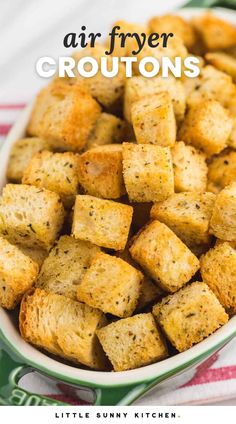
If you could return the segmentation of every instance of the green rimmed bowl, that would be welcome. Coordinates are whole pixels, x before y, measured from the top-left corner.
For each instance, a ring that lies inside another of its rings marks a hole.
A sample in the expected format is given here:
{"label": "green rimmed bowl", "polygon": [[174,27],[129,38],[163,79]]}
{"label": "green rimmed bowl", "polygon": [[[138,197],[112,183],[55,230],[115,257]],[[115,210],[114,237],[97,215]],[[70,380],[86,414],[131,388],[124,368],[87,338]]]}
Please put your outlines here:
{"label": "green rimmed bowl", "polygon": [[[150,390],[160,383],[175,377],[190,368],[194,368],[228,343],[236,334],[236,317],[231,318],[229,322],[205,340],[185,352],[181,353],[155,364],[129,371],[112,373],[86,370],[62,363],[46,355],[24,341],[19,333],[14,315],[0,308],[0,404],[5,405],[63,405],[63,403],[38,395],[29,393],[19,387],[18,383],[22,376],[32,370],[36,370],[47,376],[77,387],[90,389],[94,392],[94,405],[129,405]],[[0,152],[0,188],[6,183],[5,176],[11,146],[15,140],[23,136],[33,106],[29,105],[25,109],[9,134]],[[223,18],[232,22],[236,23],[236,12],[218,9],[216,13]],[[188,17],[201,13],[201,9],[186,9],[179,12],[182,16]]]}

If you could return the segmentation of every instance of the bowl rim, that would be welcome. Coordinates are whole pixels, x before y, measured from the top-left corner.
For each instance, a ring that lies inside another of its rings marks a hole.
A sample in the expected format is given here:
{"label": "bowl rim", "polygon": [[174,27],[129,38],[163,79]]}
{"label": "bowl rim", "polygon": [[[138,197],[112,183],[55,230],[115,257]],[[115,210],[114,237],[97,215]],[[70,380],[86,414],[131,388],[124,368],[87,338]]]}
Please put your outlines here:
{"label": "bowl rim", "polygon": [[[21,337],[18,331],[11,321],[7,312],[0,307],[0,336],[9,348],[11,352],[15,353],[22,361],[23,364],[28,365],[50,376],[75,383],[87,384],[91,387],[116,387],[135,384],[142,382],[149,382],[158,378],[164,379],[185,369],[195,363],[200,361],[224,345],[236,335],[236,316],[232,317],[227,324],[223,326],[210,336],[186,351],[153,364],[132,370],[114,373],[81,369],[73,366],[61,363],[41,352],[31,345],[25,342]],[[2,164],[0,174],[0,187],[3,187],[6,181],[5,177],[8,159],[12,144],[19,138],[24,136],[25,130],[33,105],[33,100],[24,109],[10,131],[0,148],[0,160]],[[186,17],[193,16],[207,11],[206,9],[196,8],[184,8],[173,13]],[[236,11],[231,11],[221,8],[217,8],[213,11],[219,16],[235,23],[236,17]]]}
{"label": "bowl rim", "polygon": [[222,347],[236,336],[236,316],[232,317],[227,323],[210,336],[186,351],[170,357],[162,361],[139,368],[131,370],[119,372],[112,372],[88,370],[65,364],[54,359],[23,340],[17,328],[12,323],[7,311],[0,308],[0,320],[1,324],[0,333],[0,337],[17,357],[21,359],[23,365],[29,365],[36,369],[48,375],[77,384],[86,384],[92,387],[116,387],[135,384],[143,382],[149,382],[158,378],[162,380],[187,368],[197,362],[199,362]]}

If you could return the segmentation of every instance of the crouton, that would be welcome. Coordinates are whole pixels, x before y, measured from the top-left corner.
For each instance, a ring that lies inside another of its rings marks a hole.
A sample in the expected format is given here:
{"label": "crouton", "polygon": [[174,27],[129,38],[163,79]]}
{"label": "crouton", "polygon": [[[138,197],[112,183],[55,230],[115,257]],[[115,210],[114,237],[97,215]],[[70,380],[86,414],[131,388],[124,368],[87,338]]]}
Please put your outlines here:
{"label": "crouton", "polygon": [[99,146],[89,150],[80,156],[79,177],[80,183],[86,193],[90,195],[105,198],[115,199],[120,197],[126,193],[126,191],[123,179],[122,154],[122,145],[116,144],[110,144],[112,145]]}
{"label": "crouton", "polygon": [[236,181],[227,186],[217,195],[210,222],[210,232],[216,236],[216,237],[226,241],[236,241]]}
{"label": "crouton", "polygon": [[89,149],[97,146],[110,144],[115,143],[120,143],[129,136],[130,129],[129,131],[128,123],[114,115],[106,113],[102,113],[98,119],[94,128],[89,137],[87,148]]}
{"label": "crouton", "polygon": [[125,205],[114,201],[101,199],[87,195],[77,195],[75,203],[72,229],[72,233],[76,239],[89,241],[99,246],[110,248],[116,250],[123,250],[127,242],[132,219],[133,209],[131,206]]}
{"label": "crouton", "polygon": [[137,141],[140,144],[156,144],[162,146],[173,146],[176,139],[176,124],[172,101],[169,93],[165,92],[157,94],[149,96],[145,96],[132,104],[131,111],[132,122]]}
{"label": "crouton", "polygon": [[235,91],[235,85],[233,84],[232,77],[210,65],[208,65],[201,69],[199,77],[193,79],[194,89],[188,94],[187,98],[187,102],[188,106],[192,106],[196,105],[204,100],[215,100],[220,102],[226,108],[234,95]]}
{"label": "crouton", "polygon": [[162,78],[158,76],[149,79],[142,76],[135,76],[126,80],[124,99],[124,115],[127,121],[131,123],[131,107],[134,102],[140,99],[145,96],[149,96],[163,92],[168,92],[171,98],[173,105],[175,115],[177,122],[181,122],[184,118],[186,103],[186,97],[184,87],[181,81],[178,80],[171,76],[167,78]]}
{"label": "crouton", "polygon": [[209,234],[209,224],[216,196],[212,193],[204,192],[206,193],[188,192],[186,193],[178,193],[174,194],[164,201],[154,204],[151,210],[151,218],[156,219],[165,224],[191,249],[192,246],[205,244],[207,245],[211,242],[211,237]]}
{"label": "crouton", "polygon": [[206,162],[206,157],[204,153],[196,149],[195,147],[188,145],[181,141],[180,141],[175,144],[171,150],[172,160],[173,161],[174,179],[175,192],[202,192],[206,191],[207,179],[207,174],[208,170]]}
{"label": "crouton", "polygon": [[[125,79],[125,68],[123,63],[119,63],[118,67],[118,71],[117,75],[109,78],[103,75],[100,70],[93,77],[85,78],[77,73],[76,78],[69,78],[69,82],[72,83],[74,82],[87,90],[93,98],[97,100],[102,106],[109,110],[113,105],[121,100],[123,96],[124,91]],[[73,56],[77,64],[80,59],[84,57],[91,57],[97,60],[99,64],[102,57],[105,57],[108,63],[107,67],[108,71],[112,69],[112,55],[107,56],[105,55],[106,47],[96,44],[96,46],[92,48],[88,47],[77,52]],[[88,70],[90,70],[90,64],[87,65]],[[86,64],[85,67],[86,70]]]}
{"label": "crouton", "polygon": [[64,235],[59,240],[50,252],[50,253],[44,262],[37,280],[36,286],[48,291],[63,295],[72,299],[76,300],[77,288],[81,281],[86,271],[89,267],[93,258],[100,250],[100,248],[86,241],[76,240],[72,237]]}
{"label": "crouton", "polygon": [[123,169],[125,185],[130,201],[141,202],[151,202],[163,200],[174,193],[174,179],[172,163],[170,149],[167,147],[163,147],[155,145],[138,145],[130,143],[123,143]]}
{"label": "crouton", "polygon": [[192,106],[189,110],[179,132],[179,139],[184,141],[187,144],[192,144],[193,146],[202,150],[209,156],[219,153],[226,147],[228,139],[232,130],[232,121],[227,110],[223,108],[219,102],[212,100],[201,101],[197,106]]}
{"label": "crouton", "polygon": [[65,207],[70,207],[74,203],[75,197],[78,191],[79,181],[79,162],[80,164],[79,156],[71,152],[59,153],[54,153],[47,151],[43,151],[33,156],[28,165],[24,171],[22,181],[23,184],[33,185],[40,188],[44,188],[57,193],[60,197]]}
{"label": "crouton", "polygon": [[106,359],[95,333],[98,328],[106,323],[105,317],[101,311],[92,308],[79,302],[69,299],[64,296],[53,293],[49,293],[38,288],[33,291],[26,294],[22,301],[19,318],[20,330],[22,336],[27,342],[44,349],[51,353],[71,361],[82,364],[94,369],[102,370],[106,368]]}
{"label": "crouton", "polygon": [[219,156],[215,156],[212,160],[208,166],[208,186],[210,182],[210,184],[213,192],[217,193],[232,182],[236,181],[236,151],[223,151]]}
{"label": "crouton", "polygon": [[234,116],[236,115],[236,87],[234,83],[234,89],[229,98],[228,99],[227,103],[226,105],[231,114]]}
{"label": "crouton", "polygon": [[174,292],[176,291],[189,281],[199,268],[199,262],[197,258],[179,238],[164,224],[156,220],[154,220],[148,225],[135,237],[130,249],[131,256],[147,273],[152,278],[153,278],[162,289],[168,292]]}
{"label": "crouton", "polygon": [[43,150],[48,150],[49,146],[47,141],[43,139],[35,137],[27,138],[17,140],[13,145],[11,149],[7,170],[7,179],[12,182],[16,183],[20,183],[23,177],[23,173],[29,162],[34,155],[34,154],[39,152]]}
{"label": "crouton", "polygon": [[227,242],[222,242],[211,249],[204,255],[200,258],[200,269],[203,281],[208,284],[208,285],[215,294],[220,302],[226,309],[230,313],[236,313],[236,250]]}
{"label": "crouton", "polygon": [[44,189],[40,189],[35,186],[7,184],[3,190],[2,196],[0,199],[0,233],[11,242],[17,244],[30,247],[41,247],[45,249],[50,249],[57,237],[63,223],[64,217],[64,210],[59,196],[55,193]]}
{"label": "crouton", "polygon": [[176,36],[182,39],[183,43],[188,49],[193,47],[196,41],[196,35],[194,29],[191,24],[180,16],[167,14],[162,16],[155,16],[150,19],[148,23],[150,33],[172,33]]}
{"label": "crouton", "polygon": [[214,52],[210,53],[207,53],[205,56],[206,60],[212,65],[216,68],[222,71],[231,76],[234,82],[236,82],[236,59],[230,55],[226,53],[222,52]]}
{"label": "crouton", "polygon": [[77,85],[71,85],[56,81],[45,88],[43,88],[36,99],[32,114],[28,125],[27,132],[29,135],[41,137],[45,138],[53,148],[65,150],[80,151],[88,141],[88,137],[101,113],[101,109],[97,102],[92,98],[90,94]]}
{"label": "crouton", "polygon": [[98,330],[97,333],[99,340],[102,346],[113,366],[115,371],[123,371],[140,367],[165,359],[168,355],[167,347],[151,313],[139,314],[110,324]]}
{"label": "crouton", "polygon": [[[147,276],[144,273],[143,276],[141,283],[141,287],[137,305],[136,307],[136,311],[139,311],[143,309],[147,306],[155,302],[159,299],[160,299],[163,293],[161,289]],[[124,251],[116,252],[116,256],[122,259],[137,269],[140,270],[140,268],[138,264],[134,262],[134,261],[131,256],[129,251],[127,247]]]}
{"label": "crouton", "polygon": [[227,145],[228,143],[228,146],[234,149],[236,149],[236,116],[233,116],[232,118],[233,126],[232,124],[232,129]]}
{"label": "crouton", "polygon": [[140,294],[141,284],[143,276],[141,272],[120,258],[116,257],[100,252],[93,259],[90,267],[85,274],[77,290],[77,296],[78,300],[87,304],[92,307],[100,309],[105,313],[109,313],[119,317],[127,317],[132,315],[137,305],[138,299]]}
{"label": "crouton", "polygon": [[208,12],[195,17],[191,21],[191,22],[196,30],[200,35],[203,41],[206,48],[210,50],[222,50],[230,47],[236,45],[236,28],[231,23],[227,22],[219,17],[212,13]]}
{"label": "crouton", "polygon": [[162,328],[166,336],[179,352],[185,351],[211,334],[228,321],[228,316],[216,297],[206,284],[201,282],[195,282],[183,288],[176,293],[166,297],[158,304],[154,306],[153,313],[157,321]]}
{"label": "crouton", "polygon": [[23,254],[19,248],[11,244],[4,238],[0,237],[0,305],[7,309],[14,309],[21,300],[25,292],[32,287],[37,277],[39,269],[37,263],[32,261],[29,257]]}
{"label": "crouton", "polygon": [[37,263],[39,267],[39,269],[41,268],[44,262],[48,255],[48,251],[42,248],[33,248],[20,245],[17,245],[17,247],[21,250],[23,254],[29,257],[32,261]]}

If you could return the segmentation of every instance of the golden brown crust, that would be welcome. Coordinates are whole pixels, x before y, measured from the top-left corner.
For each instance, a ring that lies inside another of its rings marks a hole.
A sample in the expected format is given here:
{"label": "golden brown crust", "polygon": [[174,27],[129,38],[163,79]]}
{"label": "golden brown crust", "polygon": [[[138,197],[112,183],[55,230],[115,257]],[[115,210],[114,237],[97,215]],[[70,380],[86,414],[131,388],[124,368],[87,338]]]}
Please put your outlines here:
{"label": "golden brown crust", "polygon": [[110,248],[116,250],[123,250],[127,242],[132,219],[133,209],[132,207],[124,204],[87,195],[77,195],[75,205],[72,229],[72,233],[75,238],[91,242],[99,246]]}
{"label": "golden brown crust", "polygon": [[131,109],[131,117],[133,126],[137,141],[140,144],[152,144],[167,147],[173,146],[176,140],[176,124],[172,100],[168,92],[163,92],[158,94],[154,94],[150,96],[145,96],[133,103]]}
{"label": "golden brown crust", "polygon": [[48,190],[42,189],[32,186],[20,184],[8,184],[4,187],[0,203],[0,234],[4,235],[10,242],[28,247],[38,247],[46,249],[50,249],[57,238],[62,226],[64,219],[64,209],[61,200],[57,194]]}
{"label": "golden brown crust", "polygon": [[141,202],[152,202],[164,200],[169,196],[174,193],[174,178],[171,155],[170,149],[167,147],[162,147],[157,145],[143,144],[138,145],[133,143],[123,143],[123,170],[125,185],[130,201]]}
{"label": "golden brown crust", "polygon": [[209,250],[206,254],[201,257],[200,264],[200,269],[202,277],[205,283],[207,283],[219,300],[222,305],[231,313],[236,313],[236,256],[235,243],[233,247],[230,243],[221,241],[216,244],[214,248]]}
{"label": "golden brown crust", "polygon": [[105,313],[109,313],[122,318],[127,317],[132,315],[136,307],[140,293],[143,276],[141,272],[120,258],[108,255],[101,252],[95,255],[88,270],[84,276],[77,290],[77,296],[78,300],[84,302],[90,306],[101,310]]}
{"label": "golden brown crust", "polygon": [[24,295],[21,305],[19,319],[20,331],[23,338],[27,341],[54,354],[77,363],[81,363],[94,369],[103,370],[107,368],[107,362],[104,354],[95,334],[96,330],[105,324],[106,320],[102,312],[58,294],[48,293],[38,288]]}
{"label": "golden brown crust", "polygon": [[216,297],[206,284],[201,282],[194,282],[175,293],[166,297],[158,304],[154,306],[153,313],[157,321],[162,328],[165,334],[178,351],[182,352],[188,349],[193,345],[201,341],[207,337],[228,321],[228,316]]}
{"label": "golden brown crust", "polygon": [[196,246],[207,245],[211,242],[211,237],[209,233],[209,224],[216,197],[213,193],[203,192],[205,193],[191,192],[185,193],[176,193],[174,194],[164,201],[154,204],[151,210],[151,214],[150,215],[152,219],[156,219],[167,225],[190,249]]}
{"label": "golden brown crust", "polygon": [[220,103],[214,100],[206,100],[190,108],[182,125],[179,131],[179,139],[184,141],[185,143],[190,144],[199,149],[204,151],[208,156],[219,153],[226,147],[228,139],[232,130],[232,120],[227,110],[222,107]]}
{"label": "golden brown crust", "polygon": [[111,144],[109,145],[101,146],[93,148],[81,155],[80,159],[79,176],[80,183],[87,194],[101,198],[114,199],[118,198],[125,194],[126,191],[123,179],[122,154],[122,145],[118,144]]}
{"label": "golden brown crust", "polygon": [[227,186],[217,195],[210,222],[210,232],[216,236],[216,237],[226,241],[236,241],[236,181]]}
{"label": "golden brown crust", "polygon": [[151,313],[139,314],[129,318],[123,319],[104,327],[96,332],[100,341],[113,366],[115,371],[123,371],[140,367],[162,360],[168,356],[168,352],[163,338],[155,323],[155,321]]}
{"label": "golden brown crust", "polygon": [[28,134],[46,138],[52,147],[59,149],[64,149],[78,151],[84,147],[88,140],[89,135],[101,113],[100,105],[83,89],[76,85],[69,85],[64,82],[56,80],[40,92],[36,100],[27,130]]}
{"label": "golden brown crust", "polygon": [[25,292],[33,286],[37,277],[39,271],[39,267],[37,263],[33,261],[27,256],[17,247],[11,244],[6,240],[0,236],[0,305],[7,309],[14,309],[21,300]]}
{"label": "golden brown crust", "polygon": [[143,269],[150,275],[163,290],[169,292],[175,292],[189,281],[199,268],[199,262],[197,258],[177,236],[164,224],[156,220],[154,220],[138,233],[133,242],[130,248],[130,252],[133,259],[138,262]]}
{"label": "golden brown crust", "polygon": [[79,181],[79,169],[80,159],[78,155],[71,152],[59,153],[54,153],[47,151],[42,151],[42,152],[35,154],[24,171],[22,181],[23,184],[33,185],[40,188],[44,188],[57,193],[61,198],[65,207],[69,207],[74,203],[75,197],[78,191]]}

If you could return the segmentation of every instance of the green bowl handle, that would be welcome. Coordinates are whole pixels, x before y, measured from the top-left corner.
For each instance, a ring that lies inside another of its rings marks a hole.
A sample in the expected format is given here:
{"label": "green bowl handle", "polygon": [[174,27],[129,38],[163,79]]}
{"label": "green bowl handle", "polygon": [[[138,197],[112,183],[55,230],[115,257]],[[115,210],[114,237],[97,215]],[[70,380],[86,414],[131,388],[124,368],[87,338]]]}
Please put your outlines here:
{"label": "green bowl handle", "polygon": [[18,382],[22,376],[33,370],[20,362],[19,358],[17,358],[12,354],[9,353],[9,349],[6,348],[2,341],[0,341],[0,405],[10,405],[21,406],[28,405],[26,406],[53,405],[55,406],[60,405],[68,405],[64,403],[50,398],[49,398],[36,394],[29,393],[18,386]]}
{"label": "green bowl handle", "polygon": [[220,7],[232,9],[236,9],[236,0],[191,0],[186,4],[185,3],[184,7],[201,7],[205,8]]}
{"label": "green bowl handle", "polygon": [[148,384],[144,383],[138,383],[135,385],[116,387],[104,388],[95,389],[96,394],[96,398],[95,405],[98,406],[116,406],[120,405],[127,406],[133,403],[137,399],[141,397],[148,389]]}
{"label": "green bowl handle", "polygon": [[[64,405],[68,405],[68,404],[37,394],[30,393],[17,385],[22,376],[32,371],[34,369],[24,364],[23,364],[21,359],[5,345],[4,341],[0,339],[0,405],[30,406],[43,406],[52,405],[57,406]],[[95,392],[95,405],[127,405],[142,395],[146,390],[147,384],[138,384],[136,385],[113,388],[114,387],[106,388],[97,388],[86,386],[83,388],[89,388]],[[82,384],[78,385],[82,388]]]}

